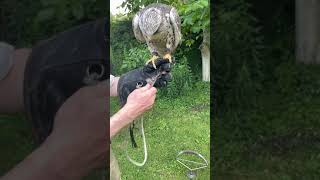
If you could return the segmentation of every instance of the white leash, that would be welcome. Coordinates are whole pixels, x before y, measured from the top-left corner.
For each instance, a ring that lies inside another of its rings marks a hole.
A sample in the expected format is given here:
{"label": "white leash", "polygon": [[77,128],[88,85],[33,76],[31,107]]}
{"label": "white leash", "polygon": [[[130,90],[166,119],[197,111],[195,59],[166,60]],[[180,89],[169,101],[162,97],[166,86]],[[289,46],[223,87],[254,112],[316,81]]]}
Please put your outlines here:
{"label": "white leash", "polygon": [[137,166],[141,166],[140,167],[144,166],[147,160],[147,155],[148,155],[147,151],[147,147],[145,135],[143,124],[143,117],[141,117],[141,132],[143,141],[144,153],[144,158],[143,162],[140,163],[135,160],[134,160],[130,157],[128,153],[128,149],[126,149],[126,151],[127,159],[132,163]]}
{"label": "white leash", "polygon": [[[143,141],[144,153],[144,158],[143,162],[140,163],[135,160],[134,160],[129,156],[128,152],[128,148],[126,150],[127,159],[132,163],[137,166],[141,167],[144,166],[147,160],[147,155],[148,155],[147,151],[147,147],[145,135],[143,123],[144,117],[143,119],[143,115],[140,119],[141,121],[141,132]],[[146,80],[147,82],[148,83],[152,85],[153,87],[155,83],[158,78],[161,74],[162,73],[158,73],[156,76]],[[136,89],[137,88],[141,88],[143,84],[137,83]],[[128,143],[127,142],[127,147],[128,147]]]}

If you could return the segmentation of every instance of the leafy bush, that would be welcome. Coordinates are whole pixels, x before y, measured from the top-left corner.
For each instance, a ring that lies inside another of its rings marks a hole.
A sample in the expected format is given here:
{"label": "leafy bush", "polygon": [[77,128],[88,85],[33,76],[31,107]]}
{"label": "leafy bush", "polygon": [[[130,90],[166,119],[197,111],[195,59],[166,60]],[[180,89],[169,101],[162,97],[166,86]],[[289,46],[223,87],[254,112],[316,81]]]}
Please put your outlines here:
{"label": "leafy bush", "polygon": [[275,74],[277,85],[278,88],[281,93],[286,95],[294,93],[297,89],[298,83],[299,70],[295,64],[291,62],[287,62],[280,64],[275,70]]}
{"label": "leafy bush", "polygon": [[123,56],[124,57],[122,61],[121,72],[123,73],[136,68],[141,67],[144,65],[147,60],[151,58],[151,55],[149,50],[148,50],[146,45],[140,45],[140,46],[129,49],[125,48],[124,47]]}
{"label": "leafy bush", "polygon": [[171,76],[172,74],[172,79],[169,83],[168,86],[161,90],[160,95],[161,96],[171,98],[175,98],[181,95],[187,94],[192,88],[193,86],[194,81],[194,77],[187,62],[187,59],[184,55],[180,60],[179,58],[179,63],[178,63],[172,67]]}
{"label": "leafy bush", "polygon": [[140,43],[136,40],[132,30],[132,24],[131,19],[130,17],[122,16],[118,16],[116,17],[112,16],[111,25],[110,38],[112,53],[112,58],[111,60],[112,66],[111,70],[112,74],[121,75],[123,72],[122,64],[126,54],[128,53],[129,49],[131,49],[137,47],[141,48],[142,43]]}
{"label": "leafy bush", "polygon": [[214,51],[215,58],[214,65],[214,84],[215,82],[217,100],[218,104],[229,107],[229,109],[233,107],[248,107],[255,104],[255,99],[260,89],[263,78],[261,52],[263,49],[263,37],[259,34],[260,29],[257,25],[257,21],[249,12],[250,5],[244,0],[230,0],[217,4],[214,10],[216,13],[216,19],[214,23],[215,30],[213,31]]}
{"label": "leafy bush", "polygon": [[292,61],[282,63],[276,68],[274,73],[276,78],[277,85],[279,92],[285,95],[293,97],[300,97],[301,99],[311,97],[318,97],[320,94],[320,81],[318,76],[319,72],[319,65],[307,65],[301,66],[300,64],[296,64]]}
{"label": "leafy bush", "polygon": [[31,46],[38,41],[48,38],[60,32],[77,25],[106,16],[107,8],[105,0],[50,0],[52,1],[43,0],[35,2],[28,0],[13,1],[9,0],[1,1],[1,8],[7,16],[2,16],[0,23],[2,28],[1,29],[2,40],[9,42],[19,47]]}

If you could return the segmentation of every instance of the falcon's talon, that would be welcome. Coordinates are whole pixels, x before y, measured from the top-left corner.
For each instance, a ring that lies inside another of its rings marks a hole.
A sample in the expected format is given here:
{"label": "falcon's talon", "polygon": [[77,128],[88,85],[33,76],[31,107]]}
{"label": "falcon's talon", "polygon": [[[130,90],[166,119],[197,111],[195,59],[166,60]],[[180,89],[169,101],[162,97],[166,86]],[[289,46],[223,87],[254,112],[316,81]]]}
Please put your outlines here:
{"label": "falcon's talon", "polygon": [[171,54],[167,54],[162,58],[164,59],[168,59],[171,64],[172,62],[172,58]]}
{"label": "falcon's talon", "polygon": [[159,57],[154,55],[151,59],[146,62],[146,65],[150,63],[151,62],[155,70],[156,68],[157,70],[155,63],[155,62]]}

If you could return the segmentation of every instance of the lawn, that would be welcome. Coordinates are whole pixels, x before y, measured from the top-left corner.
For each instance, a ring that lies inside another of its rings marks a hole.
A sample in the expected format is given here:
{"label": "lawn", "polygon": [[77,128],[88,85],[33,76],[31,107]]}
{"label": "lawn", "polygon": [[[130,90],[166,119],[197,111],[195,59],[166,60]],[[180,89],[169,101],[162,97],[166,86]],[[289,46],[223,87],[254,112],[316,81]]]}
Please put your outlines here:
{"label": "lawn", "polygon": [[[125,146],[128,139],[127,127],[114,139],[112,144],[118,158],[122,172],[123,179],[186,179],[186,169],[181,166],[175,159],[178,152],[187,149],[191,149],[200,152],[205,158],[209,159],[210,118],[209,83],[200,83],[187,95],[181,96],[174,99],[168,99],[158,98],[153,109],[145,115],[145,128],[146,138],[148,145],[148,160],[144,167],[140,168],[135,166],[128,161],[125,156]],[[0,177],[4,174],[27,156],[35,147],[32,137],[30,125],[22,115],[17,115],[9,116],[0,114]],[[205,170],[201,170],[197,179],[209,179],[209,167]],[[101,173],[94,172],[85,179],[101,179]],[[119,107],[117,99],[112,99],[112,111],[115,112]],[[141,157],[143,155],[139,152],[136,153],[131,151],[133,157]]]}
{"label": "lawn", "polygon": [[[282,68],[291,70],[287,71],[281,70],[282,74],[267,81],[257,98],[257,105],[247,109],[239,107],[235,110],[227,112],[222,110],[215,122],[215,135],[213,139],[215,145],[214,158],[215,156],[214,170],[214,179],[243,180],[300,180],[319,179],[320,175],[320,123],[319,119],[320,115],[320,83],[319,78],[320,66],[292,65],[287,64]],[[240,113],[236,117],[235,112]]]}
{"label": "lawn", "polygon": [[[186,168],[176,161],[176,155],[182,150],[190,149],[199,152],[209,161],[210,153],[210,98],[209,83],[199,83],[186,95],[180,96],[173,99],[169,99],[164,97],[157,97],[156,102],[152,110],[148,112],[144,115],[144,125],[148,151],[148,159],[146,164],[142,167],[137,167],[127,160],[125,151],[129,140],[128,128],[123,129],[112,141],[112,147],[118,159],[123,179],[130,180],[139,179],[143,180],[172,179],[172,180],[187,179],[186,174]],[[129,153],[134,159],[143,160],[143,153],[142,148],[133,151],[129,143]],[[199,171],[198,175],[198,179],[209,179],[211,171],[207,168]],[[119,109],[118,99],[112,99],[111,103],[112,113]]]}
{"label": "lawn", "polygon": [[19,115],[10,116],[6,115],[0,115],[0,176],[1,176],[10,169],[16,164],[26,157],[32,150],[34,145],[31,132],[31,128],[23,116]]}

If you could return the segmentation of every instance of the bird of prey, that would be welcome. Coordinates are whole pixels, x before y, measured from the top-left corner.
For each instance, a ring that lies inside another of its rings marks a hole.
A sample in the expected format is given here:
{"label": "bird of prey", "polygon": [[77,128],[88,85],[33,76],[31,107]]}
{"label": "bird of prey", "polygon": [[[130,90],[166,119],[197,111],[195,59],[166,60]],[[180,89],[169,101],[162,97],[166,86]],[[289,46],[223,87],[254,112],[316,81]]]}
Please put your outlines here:
{"label": "bird of prey", "polygon": [[181,20],[176,9],[171,6],[159,3],[155,3],[147,6],[138,12],[134,17],[132,22],[133,30],[135,36],[138,40],[142,42],[146,42],[151,53],[153,55],[151,59],[147,61],[147,64],[151,62],[156,70],[155,62],[160,56],[164,59],[168,59],[171,64],[172,60],[172,55],[181,41]]}

